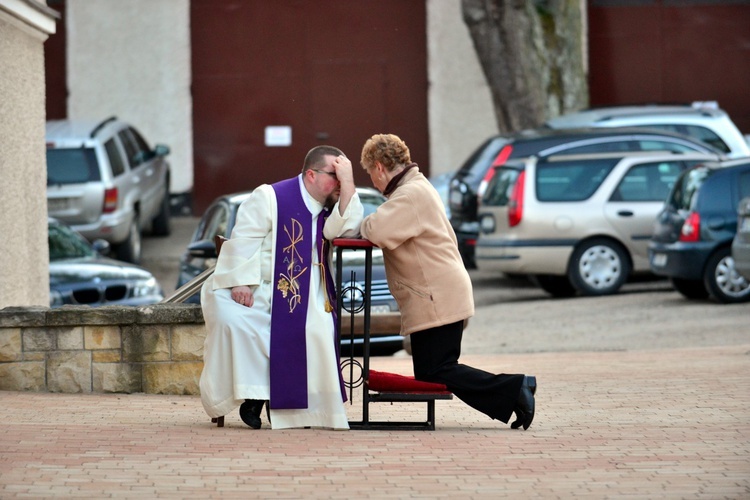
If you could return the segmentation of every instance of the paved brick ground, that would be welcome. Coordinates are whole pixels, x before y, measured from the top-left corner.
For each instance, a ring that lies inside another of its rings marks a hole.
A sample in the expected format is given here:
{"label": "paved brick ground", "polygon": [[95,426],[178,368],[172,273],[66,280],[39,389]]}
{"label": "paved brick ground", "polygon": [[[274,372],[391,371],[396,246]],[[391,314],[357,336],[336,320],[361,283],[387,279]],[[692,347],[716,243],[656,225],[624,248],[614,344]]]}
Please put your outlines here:
{"label": "paved brick ground", "polygon": [[[750,498],[750,345],[729,347],[626,352],[467,356],[462,361],[493,371],[536,373],[539,383],[536,420],[526,433],[492,421],[455,400],[437,402],[437,430],[433,432],[396,431],[252,430],[240,422],[236,412],[228,416],[226,428],[211,427],[197,397],[103,394],[78,395],[0,392],[0,498],[32,497],[215,498],[499,498]],[[373,418],[420,418],[425,409],[417,404],[377,404],[373,409]],[[409,374],[411,362],[405,358],[377,358],[372,367]],[[357,419],[361,408],[358,400],[349,408],[352,419]]]}

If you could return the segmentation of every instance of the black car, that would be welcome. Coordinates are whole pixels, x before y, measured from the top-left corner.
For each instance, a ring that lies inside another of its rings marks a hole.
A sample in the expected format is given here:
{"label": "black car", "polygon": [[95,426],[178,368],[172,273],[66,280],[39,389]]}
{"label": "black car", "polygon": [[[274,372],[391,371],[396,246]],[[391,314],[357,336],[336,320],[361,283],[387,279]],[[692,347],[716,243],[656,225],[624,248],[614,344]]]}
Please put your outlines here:
{"label": "black car", "polygon": [[[216,235],[229,238],[235,224],[238,208],[250,195],[252,191],[222,195],[214,200],[204,213],[181,259],[177,290],[214,265],[217,258],[215,240]],[[379,249],[373,249],[371,312],[373,316],[370,351],[372,355],[389,355],[403,349],[403,338],[400,334],[400,317],[397,304],[388,287],[385,275],[382,253]],[[344,295],[344,306],[348,305],[352,299],[356,310],[361,304],[362,298],[360,290],[364,290],[364,252],[345,250],[343,254],[343,288],[352,292]],[[365,216],[373,212],[386,199],[376,190],[371,188],[357,187],[357,192],[363,205]],[[200,303],[200,293],[196,293],[183,301],[190,303]],[[342,341],[342,353],[350,351],[344,351],[353,340],[345,337]],[[361,347],[362,337],[353,338],[356,353]],[[352,272],[356,277],[356,282],[351,282]]]}
{"label": "black car", "polygon": [[109,243],[103,240],[95,240],[93,245],[71,228],[54,219],[49,218],[48,223],[48,234],[50,282],[50,307],[55,308],[65,305],[88,305],[93,307],[106,305],[137,306],[159,303],[163,298],[162,291],[155,277],[147,270],[135,265],[107,258],[102,255],[109,251]]}
{"label": "black car", "polygon": [[479,232],[477,213],[477,203],[494,171],[491,167],[503,165],[507,160],[528,157],[534,155],[545,157],[558,154],[640,151],[700,152],[721,155],[720,151],[696,139],[675,133],[637,128],[597,128],[558,130],[544,128],[524,131],[510,135],[499,135],[490,138],[477,148],[450,180],[448,199],[451,224],[458,238],[459,249],[467,268],[475,268],[474,250]]}
{"label": "black car", "polygon": [[737,228],[737,207],[740,199],[750,195],[750,160],[746,158],[697,166],[682,173],[676,181],[663,210],[658,216],[649,246],[649,261],[652,272],[669,278],[677,291],[689,298],[705,298],[709,296],[722,303],[736,303],[750,300],[750,283],[736,271],[731,254],[731,247]]}

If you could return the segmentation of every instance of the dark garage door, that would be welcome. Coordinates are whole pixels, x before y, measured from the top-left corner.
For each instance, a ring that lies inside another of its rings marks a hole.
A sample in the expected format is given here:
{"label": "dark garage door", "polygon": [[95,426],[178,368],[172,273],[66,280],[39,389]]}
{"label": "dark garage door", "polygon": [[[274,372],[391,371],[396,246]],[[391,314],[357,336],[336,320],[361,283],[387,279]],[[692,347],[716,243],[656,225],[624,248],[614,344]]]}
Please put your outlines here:
{"label": "dark garage door", "polygon": [[[331,144],[341,148],[354,161],[356,183],[369,186],[369,179],[359,167],[359,156],[363,143],[372,133],[387,132],[399,134],[411,148],[415,160],[428,172],[427,80],[424,0],[317,1],[287,0],[191,0],[193,124],[195,169],[194,212],[199,215],[215,196],[281,180],[299,172],[305,153],[316,144]],[[264,133],[268,126],[290,127],[292,139],[289,147],[267,146]]]}

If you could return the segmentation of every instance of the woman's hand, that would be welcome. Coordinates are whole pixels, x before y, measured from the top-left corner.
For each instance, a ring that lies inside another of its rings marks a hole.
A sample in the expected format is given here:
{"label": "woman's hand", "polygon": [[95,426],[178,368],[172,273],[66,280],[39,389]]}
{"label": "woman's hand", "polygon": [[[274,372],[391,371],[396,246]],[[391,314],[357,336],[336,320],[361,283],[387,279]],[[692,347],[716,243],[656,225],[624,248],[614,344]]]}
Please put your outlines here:
{"label": "woman's hand", "polygon": [[239,286],[231,288],[231,296],[234,301],[241,305],[252,307],[254,302],[253,291],[249,286]]}

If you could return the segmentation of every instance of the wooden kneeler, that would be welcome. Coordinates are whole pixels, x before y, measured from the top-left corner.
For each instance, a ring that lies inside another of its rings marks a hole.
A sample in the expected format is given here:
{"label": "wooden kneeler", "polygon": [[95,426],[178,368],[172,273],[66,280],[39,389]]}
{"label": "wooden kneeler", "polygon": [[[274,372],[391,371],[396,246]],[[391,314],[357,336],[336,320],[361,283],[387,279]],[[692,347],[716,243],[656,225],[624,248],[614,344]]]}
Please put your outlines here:
{"label": "wooden kneeler", "polygon": [[[350,379],[347,385],[350,390],[350,400],[353,401],[353,388],[359,386],[355,381],[351,380],[351,367],[358,364],[362,370],[363,402],[361,421],[349,421],[350,429],[377,430],[435,430],[435,400],[453,400],[453,396],[445,385],[419,381],[410,376],[370,370],[369,365],[371,276],[372,264],[372,250],[374,246],[371,242],[361,239],[335,239],[334,244],[337,250],[336,269],[336,282],[338,294],[337,307],[340,324],[343,324],[342,309],[345,290],[342,289],[342,252],[346,249],[365,250],[365,289],[363,293],[363,353],[361,366],[354,358],[353,349],[348,359],[342,361],[342,370],[349,369]],[[427,403],[427,419],[418,421],[371,421],[369,415],[369,404],[378,402],[408,402]],[[350,334],[353,338],[354,330],[353,323]],[[350,311],[352,318],[356,311]]]}

